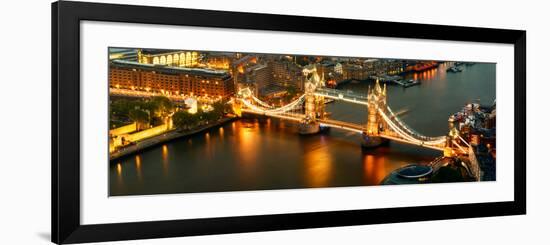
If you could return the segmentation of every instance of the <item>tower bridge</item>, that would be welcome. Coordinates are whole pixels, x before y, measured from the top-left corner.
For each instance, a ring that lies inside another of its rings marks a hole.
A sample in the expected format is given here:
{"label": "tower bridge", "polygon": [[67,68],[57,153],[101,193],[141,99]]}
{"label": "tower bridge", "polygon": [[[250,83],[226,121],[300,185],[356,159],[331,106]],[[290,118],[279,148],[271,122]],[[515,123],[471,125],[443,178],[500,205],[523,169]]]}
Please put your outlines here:
{"label": "tower bridge", "polygon": [[[300,133],[305,134],[319,133],[321,127],[330,127],[355,132],[361,134],[363,138],[363,145],[369,147],[377,146],[389,140],[436,150],[442,151],[444,156],[450,157],[460,155],[467,155],[470,145],[461,137],[456,129],[452,127],[449,134],[436,137],[425,136],[417,132],[402,121],[386,103],[387,96],[385,84],[382,88],[377,80],[374,87],[369,89],[367,95],[362,95],[350,92],[327,88],[324,85],[324,78],[320,77],[314,68],[310,70],[304,69],[304,75],[306,76],[305,93],[293,101],[281,107],[274,107],[254,96],[250,89],[246,88],[240,90],[232,101],[234,111],[239,116],[243,113],[256,114],[298,122],[300,127]],[[325,98],[366,106],[368,112],[365,124],[360,124],[331,119],[325,114]]]}

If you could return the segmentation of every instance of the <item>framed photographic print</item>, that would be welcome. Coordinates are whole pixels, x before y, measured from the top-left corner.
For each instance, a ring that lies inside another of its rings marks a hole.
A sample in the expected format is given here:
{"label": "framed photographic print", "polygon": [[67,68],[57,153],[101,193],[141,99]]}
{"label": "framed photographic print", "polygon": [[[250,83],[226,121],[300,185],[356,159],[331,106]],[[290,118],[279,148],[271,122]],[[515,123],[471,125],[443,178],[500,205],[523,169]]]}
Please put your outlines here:
{"label": "framed photographic print", "polygon": [[52,241],[56,243],[74,243],[370,224],[526,214],[525,99],[525,31],[358,20],[60,1],[52,4]]}

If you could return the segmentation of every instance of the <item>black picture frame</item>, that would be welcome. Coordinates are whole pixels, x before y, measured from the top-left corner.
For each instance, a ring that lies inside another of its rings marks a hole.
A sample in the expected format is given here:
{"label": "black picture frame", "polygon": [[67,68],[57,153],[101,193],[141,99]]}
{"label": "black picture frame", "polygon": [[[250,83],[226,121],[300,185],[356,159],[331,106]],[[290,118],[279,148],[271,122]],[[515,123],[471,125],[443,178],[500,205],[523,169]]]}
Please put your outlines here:
{"label": "black picture frame", "polygon": [[[60,244],[201,235],[342,226],[388,223],[526,214],[526,32],[522,30],[513,30],[374,21],[234,12],[109,4],[63,1],[52,3],[52,143],[52,204],[52,242]],[[229,217],[86,225],[80,224],[80,24],[83,20],[134,23],[192,26],[260,30],[388,37],[514,44],[514,124],[514,201],[499,202],[356,210]]]}

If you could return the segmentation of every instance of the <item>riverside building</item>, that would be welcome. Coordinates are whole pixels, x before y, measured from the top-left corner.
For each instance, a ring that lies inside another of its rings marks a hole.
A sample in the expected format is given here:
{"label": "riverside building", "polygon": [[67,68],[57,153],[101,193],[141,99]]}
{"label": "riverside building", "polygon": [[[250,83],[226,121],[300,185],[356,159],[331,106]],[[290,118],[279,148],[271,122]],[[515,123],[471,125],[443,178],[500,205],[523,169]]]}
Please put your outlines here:
{"label": "riverside building", "polygon": [[221,70],[217,70],[201,68],[188,68],[162,65],[146,64],[136,62],[120,60],[112,60],[109,66],[109,86],[112,88],[142,91],[174,95],[211,97],[216,99],[230,97],[234,92],[234,88],[232,78],[229,72]]}

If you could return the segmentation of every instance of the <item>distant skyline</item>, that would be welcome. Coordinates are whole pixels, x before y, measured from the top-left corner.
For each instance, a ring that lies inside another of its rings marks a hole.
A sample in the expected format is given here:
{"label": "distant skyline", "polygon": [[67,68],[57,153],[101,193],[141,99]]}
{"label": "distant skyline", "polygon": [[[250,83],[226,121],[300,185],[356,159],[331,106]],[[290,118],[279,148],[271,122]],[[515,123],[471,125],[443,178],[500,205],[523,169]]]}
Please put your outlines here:
{"label": "distant skyline", "polygon": [[293,53],[273,53],[251,52],[224,51],[214,50],[206,50],[184,49],[177,49],[155,48],[149,48],[127,47],[109,47],[108,52],[110,55],[114,53],[129,51],[137,52],[138,49],[143,49],[159,51],[185,51],[209,53],[222,54],[237,54],[239,53],[245,55],[263,55],[286,56],[290,56],[317,57],[325,58],[344,59],[368,59],[389,60],[412,61],[425,61],[448,62],[471,62],[483,64],[496,64],[496,62],[487,62],[464,60],[453,60],[447,59],[443,60],[435,59],[415,59],[411,58],[391,57],[362,56],[350,56],[328,55],[305,54]]}

